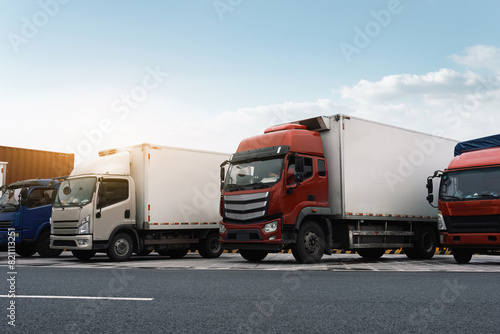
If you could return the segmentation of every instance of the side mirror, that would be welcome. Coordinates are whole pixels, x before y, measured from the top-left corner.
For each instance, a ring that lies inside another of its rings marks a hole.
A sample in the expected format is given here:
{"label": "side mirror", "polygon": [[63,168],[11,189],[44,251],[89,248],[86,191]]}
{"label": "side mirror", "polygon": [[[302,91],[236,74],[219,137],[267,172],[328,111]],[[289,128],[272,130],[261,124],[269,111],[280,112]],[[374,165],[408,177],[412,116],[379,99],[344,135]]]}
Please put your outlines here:
{"label": "side mirror", "polygon": [[298,174],[302,174],[303,173],[305,168],[304,159],[302,156],[296,156],[295,159],[295,170]]}
{"label": "side mirror", "polygon": [[429,203],[432,204],[434,200],[434,196],[433,194],[429,194],[426,198]]}
{"label": "side mirror", "polygon": [[426,187],[428,191],[428,194],[432,194],[433,192],[433,184],[432,177],[428,177]]}
{"label": "side mirror", "polygon": [[26,188],[22,188],[20,192],[20,196],[22,200],[27,200],[28,196],[28,189]]}

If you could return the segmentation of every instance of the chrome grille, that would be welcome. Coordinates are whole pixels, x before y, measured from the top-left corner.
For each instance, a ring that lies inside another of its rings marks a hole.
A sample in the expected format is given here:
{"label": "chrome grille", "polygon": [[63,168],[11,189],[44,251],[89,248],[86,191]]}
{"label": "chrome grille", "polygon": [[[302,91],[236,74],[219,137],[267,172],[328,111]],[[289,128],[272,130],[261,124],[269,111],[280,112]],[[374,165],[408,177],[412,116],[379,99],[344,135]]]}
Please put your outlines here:
{"label": "chrome grille", "polygon": [[267,215],[267,211],[269,199],[269,192],[260,193],[237,195],[224,195],[224,210],[226,218],[241,221],[246,221],[265,217]]}
{"label": "chrome grille", "polygon": [[78,220],[71,220],[67,221],[52,221],[53,231],[53,235],[73,235],[77,234],[79,222]]}

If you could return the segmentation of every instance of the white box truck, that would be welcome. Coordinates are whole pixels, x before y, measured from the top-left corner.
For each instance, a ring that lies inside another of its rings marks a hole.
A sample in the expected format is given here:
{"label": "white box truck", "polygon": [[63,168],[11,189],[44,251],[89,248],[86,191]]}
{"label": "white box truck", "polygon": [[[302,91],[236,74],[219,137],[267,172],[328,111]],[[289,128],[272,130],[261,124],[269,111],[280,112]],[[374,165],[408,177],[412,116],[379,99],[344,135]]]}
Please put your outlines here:
{"label": "white box truck", "polygon": [[176,258],[182,257],[191,249],[197,249],[202,257],[218,257],[222,251],[218,238],[219,206],[220,193],[219,180],[220,163],[229,158],[227,154],[146,144],[142,144],[128,148],[100,151],[99,156],[77,165],[68,178],[62,182],[53,205],[51,224],[51,249],[70,249],[76,257],[82,260],[88,260],[98,252],[106,252],[109,258],[116,261],[124,261],[129,259],[133,252],[146,255],[154,250],[160,254]]}
{"label": "white box truck", "polygon": [[226,249],[237,249],[244,258],[251,261],[261,261],[268,253],[290,249],[298,262],[318,262],[324,253],[331,254],[332,249],[356,250],[364,258],[379,258],[388,249],[403,247],[409,258],[432,258],[438,243],[437,210],[429,206],[425,199],[426,189],[422,185],[429,171],[444,165],[451,157],[456,141],[340,114],[308,119],[269,128],[264,134],[243,140],[231,158],[223,185],[221,234],[221,242]]}

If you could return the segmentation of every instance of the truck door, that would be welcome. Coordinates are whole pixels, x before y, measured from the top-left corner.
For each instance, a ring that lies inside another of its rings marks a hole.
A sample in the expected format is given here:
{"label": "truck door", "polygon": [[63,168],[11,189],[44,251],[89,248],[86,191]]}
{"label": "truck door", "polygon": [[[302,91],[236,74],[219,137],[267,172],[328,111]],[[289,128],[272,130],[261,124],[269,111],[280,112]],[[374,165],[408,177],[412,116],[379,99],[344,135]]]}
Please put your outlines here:
{"label": "truck door", "polygon": [[131,195],[131,186],[128,179],[110,178],[105,178],[99,185],[97,207],[96,212],[97,212],[94,225],[94,240],[98,241],[103,240],[108,240],[113,230],[120,225],[135,224],[135,215],[133,201],[135,201],[135,197]]}
{"label": "truck door", "polygon": [[22,229],[22,239],[34,239],[35,233],[40,225],[44,223],[48,223],[51,215],[52,205],[57,190],[52,188],[40,187],[36,187],[31,190],[26,201],[23,201],[20,224],[19,228]]}
{"label": "truck door", "polygon": [[304,166],[303,179],[299,184],[296,177],[295,164],[295,159],[292,155],[289,160],[285,172],[285,180],[286,188],[284,202],[284,216],[285,224],[295,224],[298,214],[304,207],[311,206],[327,206],[328,200],[328,184],[325,163],[323,159],[316,157],[312,157],[304,156]]}

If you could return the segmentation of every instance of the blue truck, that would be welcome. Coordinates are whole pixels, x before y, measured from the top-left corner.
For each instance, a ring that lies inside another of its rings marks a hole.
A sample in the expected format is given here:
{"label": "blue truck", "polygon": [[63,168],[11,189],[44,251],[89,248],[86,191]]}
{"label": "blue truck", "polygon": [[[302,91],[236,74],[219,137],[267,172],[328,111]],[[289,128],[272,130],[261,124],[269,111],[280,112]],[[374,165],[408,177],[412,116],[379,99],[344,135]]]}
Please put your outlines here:
{"label": "blue truck", "polygon": [[15,250],[18,255],[25,257],[33,256],[37,251],[41,257],[56,257],[60,255],[63,250],[56,250],[50,249],[50,220],[53,202],[61,181],[54,179],[31,179],[29,180],[15,182],[3,187],[0,202],[0,251],[6,251],[8,248],[9,237],[14,231],[15,235]]}

